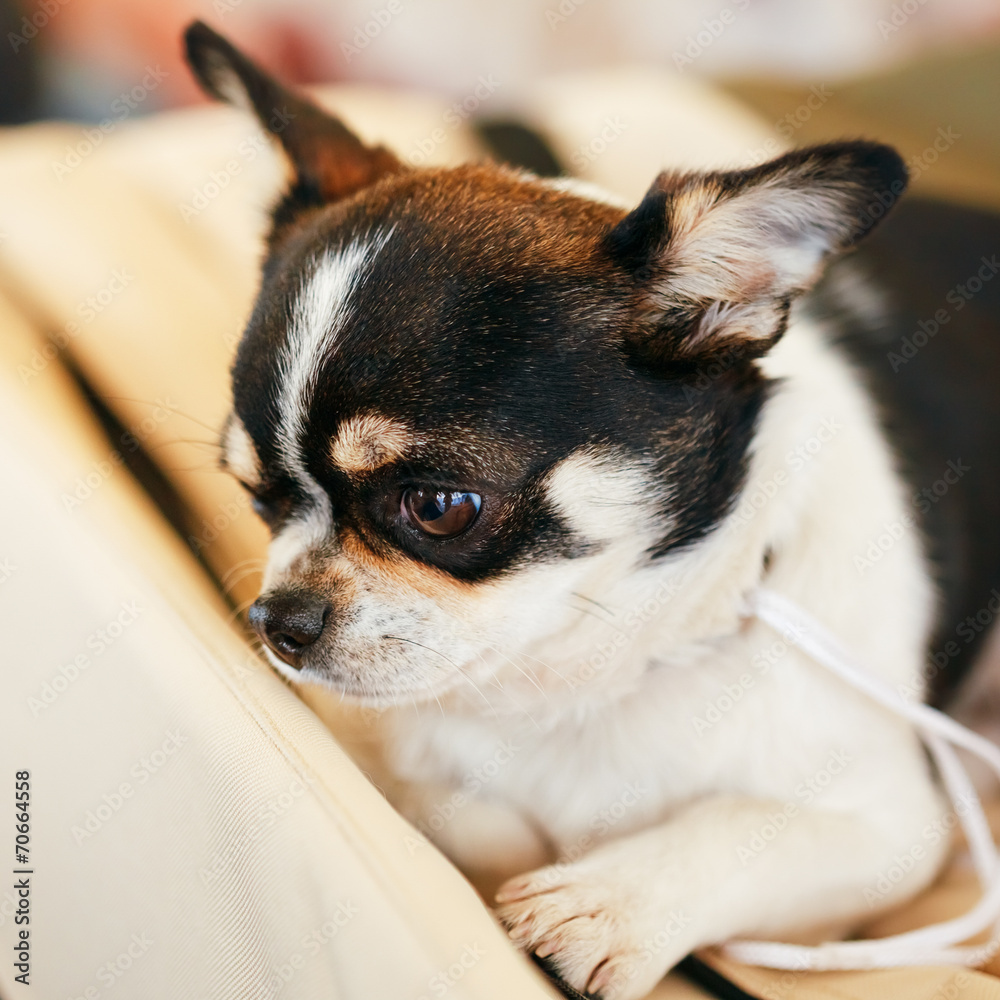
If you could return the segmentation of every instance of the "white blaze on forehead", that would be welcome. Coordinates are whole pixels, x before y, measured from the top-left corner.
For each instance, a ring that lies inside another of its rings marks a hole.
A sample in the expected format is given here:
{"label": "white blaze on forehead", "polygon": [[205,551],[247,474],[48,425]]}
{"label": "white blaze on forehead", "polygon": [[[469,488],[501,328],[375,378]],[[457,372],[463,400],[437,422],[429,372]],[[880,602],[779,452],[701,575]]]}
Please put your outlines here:
{"label": "white blaze on forehead", "polygon": [[634,460],[630,461],[610,449],[582,448],[556,465],[549,475],[546,485],[547,497],[569,526],[583,538],[592,542],[604,542],[653,533],[663,529],[659,512],[662,489],[658,489],[651,475]]}
{"label": "white blaze on forehead", "polygon": [[350,315],[350,300],[364,273],[391,235],[391,230],[374,235],[366,242],[355,241],[345,248],[325,253],[306,280],[295,304],[286,342],[279,355],[280,389],[280,424],[278,432],[278,444],[284,464],[293,477],[303,486],[321,508],[328,511],[329,503],[326,494],[307,471],[302,451],[302,443],[320,372],[324,363],[337,348],[337,339]]}
{"label": "white blaze on forehead", "polygon": [[241,420],[233,413],[227,420],[222,436],[222,448],[226,468],[247,486],[254,487],[261,481],[261,467],[259,458],[252,440]]}
{"label": "white blaze on forehead", "polygon": [[416,437],[407,425],[399,420],[376,414],[365,414],[352,417],[342,423],[331,445],[330,454],[334,462],[344,470],[350,472],[372,471],[400,458],[404,453],[406,448],[416,442]]}

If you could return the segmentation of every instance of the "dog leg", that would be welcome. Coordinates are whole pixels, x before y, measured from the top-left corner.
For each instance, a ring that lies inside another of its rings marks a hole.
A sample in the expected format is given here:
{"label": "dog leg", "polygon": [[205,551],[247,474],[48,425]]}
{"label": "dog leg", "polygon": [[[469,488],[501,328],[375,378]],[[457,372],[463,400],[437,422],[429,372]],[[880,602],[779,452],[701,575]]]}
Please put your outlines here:
{"label": "dog leg", "polygon": [[936,872],[948,844],[930,845],[920,833],[941,805],[930,786],[925,809],[886,822],[886,811],[875,822],[851,814],[734,797],[700,800],[660,826],[605,844],[575,862],[552,865],[509,880],[497,895],[500,915],[516,944],[552,959],[570,985],[609,1000],[631,1000],[644,996],[671,967],[693,949],[735,937],[789,934],[837,922],[855,922],[873,912],[865,893],[903,853],[918,859],[886,903],[894,903],[925,886]]}

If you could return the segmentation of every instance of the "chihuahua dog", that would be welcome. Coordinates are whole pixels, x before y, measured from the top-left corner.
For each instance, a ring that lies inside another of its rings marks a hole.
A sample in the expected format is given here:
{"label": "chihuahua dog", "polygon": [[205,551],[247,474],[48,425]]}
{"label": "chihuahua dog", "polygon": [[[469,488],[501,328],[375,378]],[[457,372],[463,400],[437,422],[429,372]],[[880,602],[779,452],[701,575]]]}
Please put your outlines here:
{"label": "chihuahua dog", "polygon": [[[856,140],[800,149],[752,169],[661,175],[632,209],[572,181],[544,179],[494,164],[418,169],[358,139],[339,120],[282,87],[214,31],[198,22],[185,35],[189,62],[207,92],[253,113],[287,153],[292,179],[272,214],[259,295],[233,365],[233,412],[223,432],[224,464],[244,485],[273,534],[263,589],[249,616],[277,672],[296,683],[325,685],[374,706],[396,706],[386,749],[404,789],[399,808],[465,870],[495,875],[497,912],[516,944],[549,960],[572,987],[612,1000],[641,997],[690,950],[737,937],[836,934],[927,886],[947,853],[946,839],[925,836],[948,810],[914,730],[835,678],[746,611],[746,596],[763,582],[807,608],[887,681],[920,697],[936,606],[933,576],[892,446],[863,377],[832,330],[813,291],[829,263],[859,242],[905,189],[906,168],[892,148]],[[902,526],[873,559],[870,547],[893,525]],[[841,283],[850,307],[863,290]]]}

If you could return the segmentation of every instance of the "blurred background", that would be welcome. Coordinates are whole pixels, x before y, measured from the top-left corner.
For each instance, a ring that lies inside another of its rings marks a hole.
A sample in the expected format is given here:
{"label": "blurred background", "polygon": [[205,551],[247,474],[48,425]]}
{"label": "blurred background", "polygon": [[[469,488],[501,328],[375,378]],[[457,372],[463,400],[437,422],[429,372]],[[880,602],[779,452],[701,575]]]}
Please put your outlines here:
{"label": "blurred background", "polygon": [[989,0],[637,0],[291,0],[0,0],[0,24],[5,41],[0,58],[0,122],[15,123],[50,117],[91,123],[135,117],[204,100],[180,62],[179,31],[193,17],[205,19],[286,79],[296,83],[355,82],[413,88],[449,99],[464,98],[485,80],[493,81],[488,112],[496,117],[512,113],[540,79],[562,72],[634,64],[656,65],[682,76],[709,77],[748,102],[773,124],[776,141],[799,143],[831,135],[868,133],[896,143],[910,156],[947,160],[940,172],[917,160],[914,174],[945,190],[968,189],[970,200],[1000,205],[1000,193],[983,165],[998,162],[1000,143],[996,99],[1000,91],[1000,1]]}
{"label": "blurred background", "polygon": [[720,77],[764,75],[785,80],[833,83],[926,57],[978,49],[1000,40],[1000,3],[994,0],[665,0],[385,0],[6,0],[2,2],[8,82],[1,92],[7,121],[43,116],[99,120],[122,91],[129,90],[152,64],[168,75],[142,112],[200,99],[179,59],[178,36],[183,24],[196,17],[208,20],[242,46],[257,53],[269,68],[298,83],[355,80],[394,84],[460,95],[483,73],[492,73],[510,88],[530,87],[536,78],[556,72],[638,61],[665,64],[683,72]]}

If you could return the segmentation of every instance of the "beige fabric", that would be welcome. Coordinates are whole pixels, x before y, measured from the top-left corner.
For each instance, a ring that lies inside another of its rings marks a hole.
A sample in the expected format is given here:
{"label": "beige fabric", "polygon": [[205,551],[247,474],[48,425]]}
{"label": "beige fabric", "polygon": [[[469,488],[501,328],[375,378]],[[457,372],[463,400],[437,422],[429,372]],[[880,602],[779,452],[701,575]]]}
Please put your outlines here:
{"label": "beige fabric", "polygon": [[[0,588],[0,613],[5,639],[0,697],[3,776],[11,789],[15,769],[31,770],[33,996],[101,996],[262,998],[271,996],[370,998],[430,995],[450,975],[454,997],[543,997],[551,994],[513,949],[459,874],[398,817],[344,755],[312,713],[256,658],[226,623],[227,614],[199,571],[110,456],[63,373],[54,365],[45,383],[22,386],[8,360],[27,344],[31,332],[6,303],[0,303],[0,441],[2,550],[6,577]],[[76,479],[108,463],[114,468],[82,502],[70,503]],[[0,936],[11,951],[13,892],[6,877],[0,893]],[[1,992],[16,995],[11,961],[0,963]]]}
{"label": "beige fabric", "polygon": [[[449,997],[527,997],[552,995],[512,948],[462,878],[388,807],[309,709],[254,658],[218,593],[118,463],[93,423],[58,360],[51,360],[39,333],[54,335],[177,487],[191,512],[188,533],[239,608],[254,598],[265,538],[235,484],[215,471],[214,435],[227,409],[227,364],[252,296],[264,206],[279,180],[279,168],[256,146],[256,129],[238,112],[210,106],[122,127],[66,172],[84,135],[76,126],[41,125],[0,135],[0,182],[10,195],[0,201],[0,494],[0,559],[15,568],[0,583],[0,618],[5,638],[0,684],[2,773],[29,766],[33,773],[34,974],[38,996],[392,998],[435,994],[452,968]],[[737,159],[761,133],[756,122],[713,95],[654,74],[623,73],[553,82],[526,112],[567,158],[585,149],[585,175],[634,199],[664,164]],[[843,977],[802,976],[726,967],[732,976],[766,997],[1000,996],[993,978],[949,970],[914,970]],[[469,134],[447,127],[442,106],[423,98],[340,89],[329,100],[368,138],[385,140],[405,154],[430,139],[439,163],[477,155]],[[663,1000],[703,995],[671,976],[653,994]],[[602,153],[592,143],[615,113],[628,123]],[[335,725],[344,725],[332,701],[312,691],[307,701]],[[9,896],[0,888],[0,942],[10,942]],[[14,996],[10,962],[0,963],[0,990]]]}

